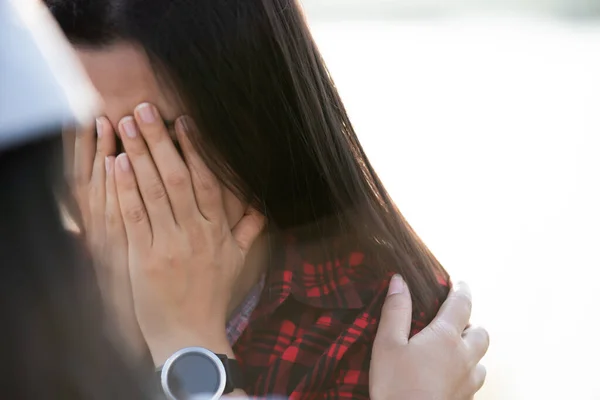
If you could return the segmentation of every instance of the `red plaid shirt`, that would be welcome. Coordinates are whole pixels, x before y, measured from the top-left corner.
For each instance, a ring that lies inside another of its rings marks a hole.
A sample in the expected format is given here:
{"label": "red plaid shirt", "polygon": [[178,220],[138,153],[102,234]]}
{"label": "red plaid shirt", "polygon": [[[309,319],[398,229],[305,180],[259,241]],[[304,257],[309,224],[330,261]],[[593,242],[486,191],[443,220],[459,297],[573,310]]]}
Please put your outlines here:
{"label": "red plaid shirt", "polygon": [[[382,278],[376,276],[362,252],[344,252],[347,256],[327,262],[316,263],[295,245],[289,244],[286,248],[285,260],[282,264],[273,266],[268,276],[262,296],[245,330],[234,346],[234,351],[245,372],[246,385],[245,390],[248,395],[258,397],[273,395],[285,396],[291,399],[369,399],[369,374],[371,350],[391,275]],[[413,335],[423,328],[428,322],[422,317],[413,320]]]}

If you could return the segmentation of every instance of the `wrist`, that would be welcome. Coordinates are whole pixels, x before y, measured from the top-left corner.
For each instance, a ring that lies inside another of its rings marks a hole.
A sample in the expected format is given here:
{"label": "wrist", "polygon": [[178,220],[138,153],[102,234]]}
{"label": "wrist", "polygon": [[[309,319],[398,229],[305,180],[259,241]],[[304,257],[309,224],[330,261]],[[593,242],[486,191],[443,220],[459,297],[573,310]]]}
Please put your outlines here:
{"label": "wrist", "polygon": [[222,354],[226,355],[230,358],[235,358],[231,346],[228,341],[225,328],[218,332],[207,332],[191,334],[176,334],[159,343],[149,347],[156,367],[161,367],[169,357],[179,350],[190,347],[202,347],[216,354]]}
{"label": "wrist", "polygon": [[197,346],[183,348],[177,351],[168,358],[163,366],[157,369],[160,386],[166,397],[171,400],[187,398],[197,398],[196,395],[201,395],[205,398],[218,398],[226,394],[240,399],[245,395],[243,391],[244,385],[243,370],[234,358],[223,353],[217,354],[205,347]]}

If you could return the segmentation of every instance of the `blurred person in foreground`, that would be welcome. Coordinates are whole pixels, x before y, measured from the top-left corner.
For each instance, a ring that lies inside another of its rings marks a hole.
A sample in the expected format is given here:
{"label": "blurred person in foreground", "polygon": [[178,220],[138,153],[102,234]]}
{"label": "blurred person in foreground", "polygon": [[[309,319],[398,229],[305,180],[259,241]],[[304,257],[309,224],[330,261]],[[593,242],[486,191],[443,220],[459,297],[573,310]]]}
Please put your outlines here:
{"label": "blurred person in foreground", "polygon": [[85,400],[122,400],[141,399],[146,396],[140,375],[121,354],[120,349],[105,335],[104,328],[109,323],[104,312],[92,265],[83,255],[81,246],[64,228],[55,197],[63,184],[61,130],[63,122],[85,121],[96,112],[98,103],[87,78],[78,67],[64,38],[46,11],[30,0],[0,1],[0,173],[0,343],[0,399]]}
{"label": "blurred person in foreground", "polygon": [[[19,0],[12,2],[0,0],[0,29],[9,46],[2,46],[0,72],[3,90],[0,96],[0,207],[3,215],[0,225],[0,316],[3,322],[0,345],[3,368],[0,380],[1,397],[13,399],[150,399],[153,376],[137,366],[115,341],[116,337],[105,335],[112,323],[105,313],[92,265],[82,254],[79,245],[63,227],[60,210],[55,200],[57,191],[63,190],[60,127],[63,122],[81,122],[97,111],[81,89],[87,85],[74,64],[69,66],[69,52],[59,51],[60,41],[33,1]],[[374,399],[469,399],[483,382],[481,370],[475,367],[488,346],[463,331],[469,320],[470,304],[468,289],[459,287],[454,290],[431,325],[408,341],[412,308],[408,288],[398,276],[390,284],[373,350],[371,390]],[[80,89],[75,93],[67,93],[74,87]]]}

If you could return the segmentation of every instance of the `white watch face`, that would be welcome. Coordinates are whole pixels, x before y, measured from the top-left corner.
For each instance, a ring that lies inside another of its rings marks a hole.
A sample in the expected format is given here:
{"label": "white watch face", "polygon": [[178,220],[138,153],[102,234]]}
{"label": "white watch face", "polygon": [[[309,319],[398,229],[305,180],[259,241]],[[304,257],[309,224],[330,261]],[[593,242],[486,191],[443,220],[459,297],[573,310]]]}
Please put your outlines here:
{"label": "white watch face", "polygon": [[163,367],[163,371],[161,377],[161,383],[167,397],[171,400],[195,400],[216,399],[220,398],[224,391],[226,380],[225,370],[221,361],[214,353],[202,348],[187,348],[179,351],[169,358]]}

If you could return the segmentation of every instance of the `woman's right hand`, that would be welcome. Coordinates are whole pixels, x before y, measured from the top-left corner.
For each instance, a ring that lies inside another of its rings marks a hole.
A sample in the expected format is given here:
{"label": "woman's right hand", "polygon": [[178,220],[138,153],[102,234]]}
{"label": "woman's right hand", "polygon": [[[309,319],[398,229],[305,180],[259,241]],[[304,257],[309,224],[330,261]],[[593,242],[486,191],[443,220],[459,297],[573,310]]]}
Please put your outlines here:
{"label": "woman's right hand", "polygon": [[148,351],[135,315],[128,266],[128,244],[117,196],[114,168],[116,148],[116,137],[111,124],[106,118],[101,117],[96,120],[96,125],[78,129],[76,133],[73,149],[69,151],[70,146],[65,145],[65,160],[72,165],[65,166],[70,174],[70,185],[80,211],[83,225],[80,229],[93,258],[99,285],[108,315],[112,320],[109,329],[116,327],[118,331],[115,337],[125,341],[126,348],[132,352],[132,357],[143,358]]}

